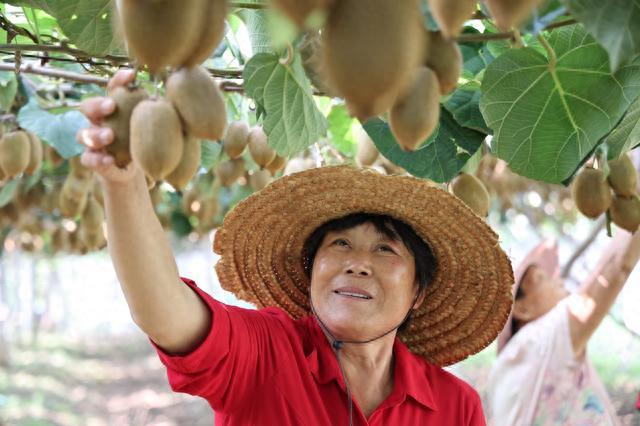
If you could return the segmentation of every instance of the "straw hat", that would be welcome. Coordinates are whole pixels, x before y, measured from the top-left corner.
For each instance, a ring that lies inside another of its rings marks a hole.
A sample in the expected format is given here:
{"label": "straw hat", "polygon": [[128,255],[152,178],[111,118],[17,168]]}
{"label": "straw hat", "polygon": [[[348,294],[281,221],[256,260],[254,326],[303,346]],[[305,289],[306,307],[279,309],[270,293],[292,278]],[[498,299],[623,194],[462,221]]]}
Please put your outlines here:
{"label": "straw hat", "polygon": [[[546,239],[541,242],[528,253],[519,265],[514,274],[515,283],[512,289],[512,296],[514,299],[526,272],[531,266],[537,266],[543,269],[548,276],[554,279],[560,277],[560,272],[557,241],[554,239]],[[504,328],[498,336],[498,343],[497,352],[501,352],[513,335],[513,326],[512,322],[513,314],[511,311]]]}
{"label": "straw hat", "polygon": [[237,205],[226,217],[214,240],[214,251],[221,256],[216,268],[222,287],[260,307],[280,307],[296,319],[309,314],[308,281],[303,268],[303,248],[305,241],[317,227],[328,221],[358,212],[389,215],[410,225],[431,247],[437,262],[437,274],[427,290],[425,301],[413,315],[409,327],[399,336],[412,352],[437,365],[447,365],[460,361],[484,348],[493,341],[503,327],[511,309],[513,273],[510,261],[499,245],[498,237],[486,223],[455,197],[424,180],[406,176],[386,176],[370,169],[359,169],[348,166],[335,166],[309,170],[281,178]]}

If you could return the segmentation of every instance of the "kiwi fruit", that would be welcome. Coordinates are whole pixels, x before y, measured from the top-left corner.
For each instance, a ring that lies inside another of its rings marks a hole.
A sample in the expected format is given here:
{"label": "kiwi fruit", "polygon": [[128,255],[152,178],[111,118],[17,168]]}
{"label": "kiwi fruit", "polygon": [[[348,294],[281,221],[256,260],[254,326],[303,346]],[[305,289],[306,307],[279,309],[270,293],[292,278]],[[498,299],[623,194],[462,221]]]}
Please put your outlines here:
{"label": "kiwi fruit", "polygon": [[118,4],[118,15],[120,19],[120,27],[123,33],[129,52],[137,61],[139,65],[147,65],[151,73],[155,74],[166,66],[179,67],[188,60],[196,49],[197,44],[201,42],[203,20],[203,12],[207,7],[208,0],[120,0]]}
{"label": "kiwi fruit", "polygon": [[637,193],[638,177],[638,172],[629,156],[625,153],[619,158],[609,161],[608,163],[610,170],[608,178],[609,184],[615,193],[620,196],[629,197],[633,196]]}
{"label": "kiwi fruit", "polygon": [[79,182],[69,183],[78,178],[71,177],[65,183],[61,192],[60,191],[59,206],[60,212],[63,217],[69,218],[73,218],[81,214],[84,210],[86,206],[88,198],[88,191],[79,195],[75,192],[79,189],[73,185]]}
{"label": "kiwi fruit", "polygon": [[379,157],[379,152],[376,147],[374,143],[370,137],[364,129],[360,129],[357,133],[357,145],[356,162],[361,166],[372,166]]}
{"label": "kiwi fruit", "polygon": [[30,145],[30,158],[29,163],[24,172],[26,174],[31,176],[41,167],[43,159],[43,146],[42,142],[38,136],[31,132],[26,132],[29,139]]}
{"label": "kiwi fruit", "polygon": [[395,2],[384,0],[342,0],[335,2],[329,13],[323,32],[322,68],[326,73],[328,85],[345,99],[350,114],[358,118],[362,122],[389,109],[397,96],[404,90],[415,69],[423,60],[424,32],[419,0],[410,0]]}
{"label": "kiwi fruit", "polygon": [[163,98],[144,100],[135,107],[131,117],[131,124],[130,145],[132,158],[152,181],[159,181],[176,168],[181,159],[184,143],[180,119],[171,102]]}
{"label": "kiwi fruit", "polygon": [[390,112],[390,126],[393,133],[402,149],[406,151],[412,151],[418,148],[438,126],[440,113],[440,94],[438,80],[435,73],[427,67],[422,67],[416,71],[413,84],[405,94],[396,101]]}
{"label": "kiwi fruit", "polygon": [[226,111],[223,96],[210,74],[201,65],[189,68],[182,68],[172,73],[167,82],[167,97],[174,105],[185,125],[185,131],[193,137],[206,139],[217,140],[223,137],[226,126]]}
{"label": "kiwi fruit", "polygon": [[69,159],[70,174],[71,174],[81,179],[90,179],[94,174],[92,170],[82,165],[81,160],[81,155],[75,156]]}
{"label": "kiwi fruit", "polygon": [[81,217],[81,221],[83,226],[91,230],[101,230],[105,218],[104,211],[92,193],[88,197],[85,209],[83,211]]}
{"label": "kiwi fruit", "polygon": [[30,162],[30,142],[26,132],[19,130],[13,132],[5,133],[0,141],[0,167],[3,171],[6,179],[10,179],[25,171]]}
{"label": "kiwi fruit", "polygon": [[230,159],[235,159],[242,156],[248,141],[249,128],[248,128],[247,124],[241,121],[236,121],[231,123],[227,129],[222,145],[224,152],[228,155]]}
{"label": "kiwi fruit", "polygon": [[269,171],[271,174],[271,176],[273,176],[278,172],[282,170],[283,170],[286,165],[287,161],[286,157],[282,157],[278,155],[276,155],[276,157],[270,163],[265,166],[265,169]]}
{"label": "kiwi fruit", "polygon": [[51,237],[51,246],[54,253],[68,252],[70,250],[69,235],[67,231],[62,226],[58,226],[52,234]]}
{"label": "kiwi fruit", "polygon": [[470,19],[477,6],[477,0],[428,0],[429,9],[440,29],[447,39],[451,39],[457,37],[463,27],[465,21]]}
{"label": "kiwi fruit", "polygon": [[271,177],[271,173],[267,170],[254,170],[249,176],[249,184],[254,191],[258,191],[262,189],[268,185],[270,181]]}
{"label": "kiwi fruit", "polygon": [[603,171],[595,169],[590,167],[586,167],[577,175],[572,185],[572,196],[579,211],[585,216],[593,219],[598,217],[606,211],[611,205],[612,198],[610,189]]}
{"label": "kiwi fruit", "polygon": [[215,167],[214,172],[216,176],[220,181],[223,186],[228,187],[232,185],[238,179],[244,174],[245,169],[244,164],[244,160],[241,158],[237,158],[239,159],[230,160],[218,163]]}
{"label": "kiwi fruit", "polygon": [[479,216],[484,217],[488,216],[490,204],[490,196],[484,184],[474,175],[463,172],[455,178],[451,186],[453,194],[457,196],[461,200]]}
{"label": "kiwi fruit", "polygon": [[184,146],[180,162],[174,170],[170,174],[166,176],[165,180],[171,184],[176,190],[182,190],[198,171],[201,163],[201,140],[186,136],[184,139]]}
{"label": "kiwi fruit", "polygon": [[100,183],[100,182],[96,176],[94,176],[91,186],[90,191],[91,193],[99,204],[104,207],[104,199],[102,187]]}
{"label": "kiwi fruit", "polygon": [[271,2],[276,9],[280,11],[298,26],[298,28],[303,28],[311,14],[316,11],[320,11],[326,8],[333,0],[271,0]]}
{"label": "kiwi fruit", "polygon": [[255,127],[250,130],[247,140],[248,140],[248,144],[249,152],[252,158],[261,169],[266,166],[275,159],[276,153],[268,144],[268,140],[267,136],[261,127]]}
{"label": "kiwi fruit", "polygon": [[484,0],[491,16],[498,27],[503,30],[506,31],[518,26],[522,23],[531,15],[533,11],[543,0],[520,0],[516,1],[512,0]]}
{"label": "kiwi fruit", "polygon": [[0,167],[0,182],[4,181],[6,178],[7,177],[5,173],[4,174],[4,170]]}
{"label": "kiwi fruit", "polygon": [[624,197],[616,195],[613,198],[610,209],[611,220],[618,226],[632,233],[636,232],[640,224],[640,199],[637,195],[632,197]]}
{"label": "kiwi fruit", "polygon": [[131,162],[130,145],[130,122],[132,113],[137,104],[146,99],[148,96],[145,90],[139,87],[135,88],[130,88],[119,86],[112,91],[109,95],[116,105],[113,113],[104,119],[103,126],[112,129],[114,137],[112,143],[106,146],[106,151],[114,157],[115,164],[120,168],[124,168]]}
{"label": "kiwi fruit", "polygon": [[447,40],[441,32],[428,32],[428,49],[426,57],[426,66],[435,72],[439,82],[440,92],[443,95],[453,92],[457,86],[459,78],[462,72],[463,62],[462,54],[457,42],[454,40]]}
{"label": "kiwi fruit", "polygon": [[207,0],[202,20],[203,24],[199,39],[196,43],[194,49],[183,65],[189,67],[200,64],[208,58],[218,45],[224,35],[225,25],[225,18],[227,14],[227,0]]}

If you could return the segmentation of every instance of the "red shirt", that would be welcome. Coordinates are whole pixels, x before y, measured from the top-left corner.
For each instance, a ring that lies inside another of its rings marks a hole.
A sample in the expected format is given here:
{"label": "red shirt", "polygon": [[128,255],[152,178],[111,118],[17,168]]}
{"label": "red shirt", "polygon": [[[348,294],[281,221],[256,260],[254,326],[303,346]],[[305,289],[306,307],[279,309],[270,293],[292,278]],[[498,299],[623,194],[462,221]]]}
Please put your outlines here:
{"label": "red shirt", "polygon": [[[174,391],[187,393],[205,398],[215,412],[215,425],[302,425],[307,426],[348,425],[348,406],[344,384],[335,355],[327,339],[312,316],[293,321],[283,310],[275,308],[253,310],[224,305],[200,289],[191,280],[183,280],[198,293],[211,309],[213,321],[207,337],[199,347],[186,356],[170,356],[156,346],[161,361],[167,368],[170,385]],[[413,354],[397,338],[394,345],[394,389],[384,402],[366,419],[354,400],[353,407],[353,425],[485,425],[480,399],[476,391],[457,377]]]}

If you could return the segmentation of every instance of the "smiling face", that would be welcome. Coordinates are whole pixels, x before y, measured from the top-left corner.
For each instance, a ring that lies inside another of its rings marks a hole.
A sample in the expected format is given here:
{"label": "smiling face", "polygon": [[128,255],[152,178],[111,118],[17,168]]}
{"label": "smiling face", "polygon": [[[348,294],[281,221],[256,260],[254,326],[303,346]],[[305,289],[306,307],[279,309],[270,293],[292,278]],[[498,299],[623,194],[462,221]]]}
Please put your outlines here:
{"label": "smiling face", "polygon": [[520,284],[521,296],[516,298],[514,305],[513,312],[514,318],[522,323],[526,323],[535,320],[550,311],[561,300],[568,295],[568,291],[564,289],[562,280],[549,277],[545,270],[535,265],[527,269]]}
{"label": "smiling face", "polygon": [[364,340],[376,337],[399,325],[409,310],[418,290],[413,255],[400,239],[394,240],[379,232],[373,224],[367,222],[344,230],[328,232],[319,246],[313,262],[311,278],[311,297],[317,314],[337,338],[344,340]]}

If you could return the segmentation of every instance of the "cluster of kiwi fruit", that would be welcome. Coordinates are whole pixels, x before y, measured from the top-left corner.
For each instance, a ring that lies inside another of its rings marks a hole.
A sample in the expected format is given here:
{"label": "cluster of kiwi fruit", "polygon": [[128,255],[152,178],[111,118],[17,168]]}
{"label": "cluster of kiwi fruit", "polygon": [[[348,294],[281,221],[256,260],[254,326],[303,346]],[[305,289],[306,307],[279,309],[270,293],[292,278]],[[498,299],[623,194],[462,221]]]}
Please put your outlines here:
{"label": "cluster of kiwi fruit", "polygon": [[640,199],[638,191],[638,174],[637,170],[628,154],[624,153],[619,157],[608,162],[608,176],[602,168],[586,167],[581,170],[572,183],[572,195],[577,208],[586,217],[594,219],[608,211],[611,219],[616,225],[630,232],[635,232],[640,225]]}
{"label": "cluster of kiwi fruit", "polygon": [[114,99],[116,106],[115,112],[105,120],[104,125],[114,131],[114,141],[107,149],[119,167],[125,167],[133,159],[144,171],[149,182],[165,180],[177,189],[182,190],[200,168],[201,139],[217,140],[223,137],[226,126],[226,110],[222,93],[207,70],[200,64],[207,59],[223,37],[227,4],[226,0],[194,0],[187,3],[171,0],[153,2],[130,0],[120,0],[117,6],[118,23],[129,51],[140,67],[145,66],[155,76],[161,75],[170,66],[171,71],[165,83],[166,97],[148,95],[146,91],[134,84],[128,87],[118,87],[108,95]]}
{"label": "cluster of kiwi fruit", "polygon": [[41,167],[43,159],[43,145],[38,136],[31,132],[23,130],[17,130],[6,133],[4,133],[0,139],[0,181],[10,180],[23,173],[27,175],[32,175]]}
{"label": "cluster of kiwi fruit", "polygon": [[[381,0],[362,1],[356,0],[271,0],[272,4],[301,28],[305,28],[312,15],[321,14],[327,19],[320,35],[316,30],[307,34],[301,46],[303,61],[307,74],[316,87],[329,95],[343,97],[351,115],[363,121],[377,115],[387,115],[392,132],[403,149],[409,151],[417,149],[433,132],[439,123],[440,97],[452,92],[455,88],[462,69],[462,56],[455,40],[466,21],[471,18],[478,7],[476,0],[429,0],[430,10],[440,29],[436,32],[426,31],[422,21],[421,4],[419,0],[392,2]],[[485,0],[487,7],[499,28],[509,29],[522,23],[541,0]]]}

